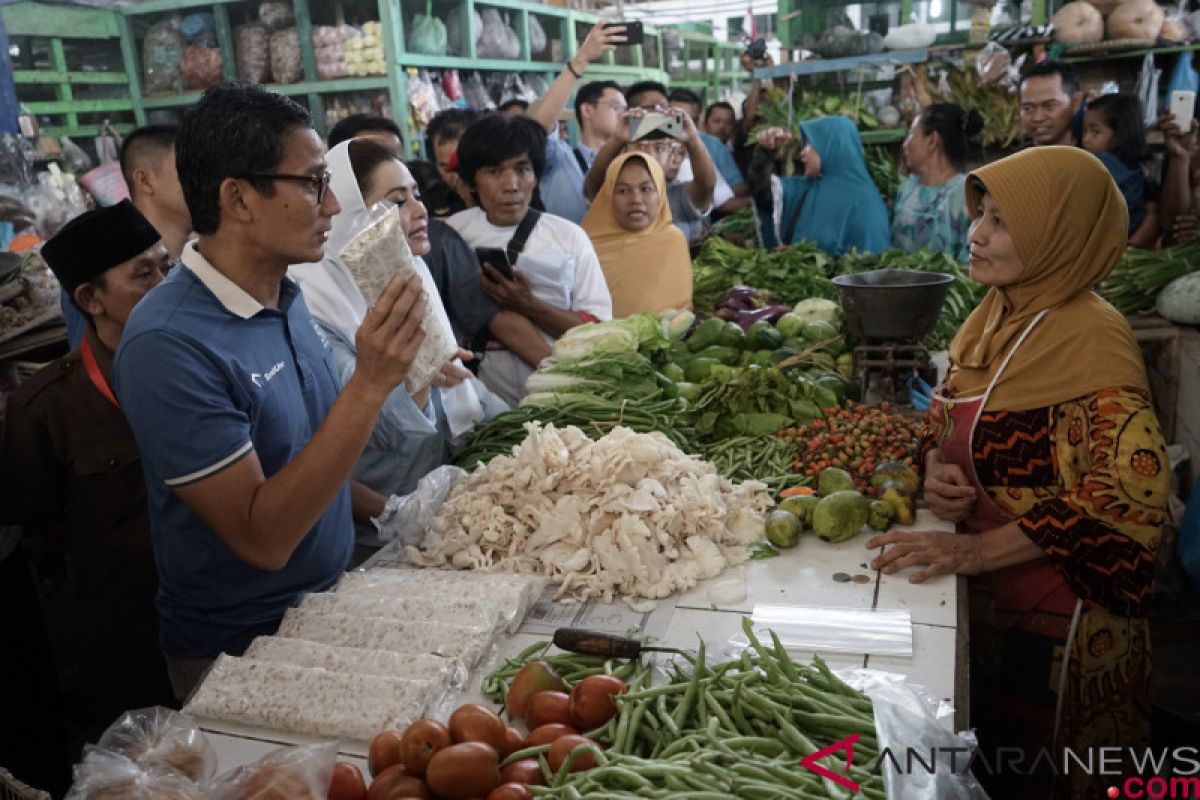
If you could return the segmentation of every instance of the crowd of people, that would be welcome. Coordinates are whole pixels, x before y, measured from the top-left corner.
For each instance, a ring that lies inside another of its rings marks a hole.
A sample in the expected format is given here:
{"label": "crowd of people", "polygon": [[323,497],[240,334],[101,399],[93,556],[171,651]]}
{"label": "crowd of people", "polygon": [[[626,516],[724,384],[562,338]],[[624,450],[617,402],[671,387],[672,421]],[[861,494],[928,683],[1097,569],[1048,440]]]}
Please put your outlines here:
{"label": "crowd of people", "polygon": [[[982,127],[978,115],[947,103],[928,106],[914,119],[902,148],[909,173],[889,209],[867,171],[858,131],[841,115],[800,123],[801,143],[773,128],[750,138],[761,89],[756,83],[741,111],[654,83],[580,82],[589,64],[620,43],[621,30],[597,26],[538,103],[493,112],[443,111],[427,126],[427,162],[408,160],[400,128],[384,117],[344,119],[321,141],[306,110],[285,97],[241,82],[214,86],[172,126],[145,127],[127,138],[121,156],[132,200],[81,215],[45,244],[41,253],[62,284],[73,350],[26,382],[9,401],[4,447],[3,522],[23,524],[29,546],[3,559],[6,618],[28,645],[29,658],[6,663],[1,678],[29,748],[12,762],[44,766],[28,779],[61,788],[64,764],[122,710],[184,699],[219,653],[240,654],[255,636],[272,632],[301,593],[326,590],[389,531],[399,498],[442,463],[472,424],[521,401],[525,380],[564,332],[583,323],[691,305],[691,255],[713,217],[753,207],[766,246],[812,240],[830,253],[930,248],[966,259],[978,251],[1033,278],[1021,296],[988,295],[1000,322],[975,317],[952,350],[957,397],[993,387],[1014,337],[1035,328],[1055,297],[1079,309],[1043,324],[1008,368],[1022,379],[996,393],[987,408],[1049,417],[1082,394],[1114,390],[1104,412],[1126,418],[1147,408],[1144,373],[1131,357],[1050,392],[1087,359],[1046,366],[1057,345],[1087,327],[1090,313],[1107,319],[1114,347],[1127,345],[1120,322],[1096,310],[1089,289],[1126,246],[1181,241],[1197,230],[1196,137],[1164,122],[1170,157],[1157,202],[1142,170],[1145,148],[1136,102],[1118,95],[1084,100],[1066,65],[1040,64],[1021,83],[1021,117],[1040,160],[967,174],[969,146]],[[1108,625],[1137,640],[1146,579],[1142,554],[1154,520],[1111,520],[1091,538],[1116,540],[1125,550],[1094,563],[1135,565],[1119,587],[1096,579],[1087,559],[1054,535],[1049,523],[1092,513],[1083,497],[1043,521],[1008,492],[1005,500],[1028,521],[1003,527],[1004,567],[1063,550],[1058,592],[1087,599],[1082,626]],[[381,205],[395,207],[419,273],[368,299],[339,256]],[[426,388],[411,392],[403,385],[423,338],[424,303],[440,304],[461,350]],[[1051,256],[1038,251],[1050,222],[1083,238],[1084,219],[1061,205],[1085,194],[1120,231]],[[1041,171],[1078,194],[1035,193],[1037,214],[1024,212],[1016,183]],[[1061,452],[1029,487],[1029,501],[1070,478]],[[1078,610],[1055,605],[1049,612],[1059,641],[1080,625]],[[1070,669],[1127,670],[1130,663],[1091,662],[1076,652]],[[560,136],[560,118],[573,94],[576,144]],[[998,472],[974,483],[946,479],[976,492],[1009,480]],[[953,461],[945,440],[932,452],[931,471]],[[786,177],[780,153],[798,153],[797,175]],[[946,514],[961,520],[961,495],[950,491]],[[999,438],[1013,423],[983,414]],[[1044,431],[1039,447],[1075,432]],[[1135,708],[1113,718],[1123,725],[1138,722]],[[39,596],[52,598],[42,625]],[[1073,269],[1062,283],[1060,255]],[[1142,450],[1161,444],[1147,433]]]}

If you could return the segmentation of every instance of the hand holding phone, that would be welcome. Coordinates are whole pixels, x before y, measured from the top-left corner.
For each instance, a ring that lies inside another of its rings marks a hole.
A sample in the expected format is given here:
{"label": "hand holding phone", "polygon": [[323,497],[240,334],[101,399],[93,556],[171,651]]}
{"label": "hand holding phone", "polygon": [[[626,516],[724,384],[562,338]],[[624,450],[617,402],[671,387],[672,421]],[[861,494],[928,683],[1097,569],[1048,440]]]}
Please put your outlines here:
{"label": "hand holding phone", "polygon": [[508,280],[513,280],[513,274],[512,267],[505,250],[498,248],[476,248],[475,250],[481,267],[486,263],[502,274]]}
{"label": "hand holding phone", "polygon": [[621,44],[625,46],[637,44],[642,44],[644,41],[644,26],[642,21],[614,21],[606,23],[605,27],[611,29],[624,29],[625,41]]}
{"label": "hand holding phone", "polygon": [[1170,109],[1175,123],[1182,133],[1190,133],[1195,110],[1196,92],[1188,90],[1176,90],[1171,92]]}

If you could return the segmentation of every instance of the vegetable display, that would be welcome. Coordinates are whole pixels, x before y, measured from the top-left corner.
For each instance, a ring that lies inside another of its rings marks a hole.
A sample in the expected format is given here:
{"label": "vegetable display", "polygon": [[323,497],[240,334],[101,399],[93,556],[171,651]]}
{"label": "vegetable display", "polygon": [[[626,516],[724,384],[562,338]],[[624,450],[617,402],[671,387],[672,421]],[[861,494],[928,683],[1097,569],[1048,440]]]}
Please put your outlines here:
{"label": "vegetable display", "polygon": [[1173,281],[1200,270],[1200,238],[1174,247],[1156,251],[1130,248],[1126,250],[1121,260],[1102,284],[1101,295],[1125,315],[1154,312],[1157,295]]}
{"label": "vegetable display", "polygon": [[545,645],[535,645],[483,680],[487,697],[499,703],[526,660],[539,659],[559,670],[569,670],[580,687],[593,676],[613,672],[624,678],[624,692],[609,678],[605,682],[617,714],[578,738],[568,735],[508,756],[511,763],[535,759],[542,779],[528,786],[533,796],[574,800],[587,797],[628,798],[662,797],[713,800],[786,797],[822,798],[845,797],[845,792],[817,773],[800,767],[799,761],[849,736],[857,735],[852,764],[837,750],[817,763],[860,784],[861,797],[884,800],[883,778],[870,769],[880,753],[872,704],[866,696],[842,682],[819,657],[810,665],[793,660],[774,633],[766,645],[746,617],[742,626],[751,645],[737,659],[709,664],[702,641],[695,655],[683,654],[687,669],[674,664],[665,683],[650,686],[645,668],[586,656],[544,656]]}
{"label": "vegetable display", "polygon": [[713,464],[722,475],[734,480],[755,480],[765,484],[773,491],[777,492],[797,484],[805,483],[810,479],[792,470],[796,450],[793,444],[773,435],[759,436],[738,436],[700,446],[700,453],[705,460]]}
{"label": "vegetable display", "polygon": [[826,466],[844,469],[854,477],[858,488],[869,494],[874,494],[870,481],[878,465],[887,462],[896,462],[909,465],[913,464],[920,432],[920,423],[892,411],[890,404],[884,403],[878,407],[847,405],[831,415],[780,432],[780,436],[797,446],[796,469],[808,477],[817,477]]}

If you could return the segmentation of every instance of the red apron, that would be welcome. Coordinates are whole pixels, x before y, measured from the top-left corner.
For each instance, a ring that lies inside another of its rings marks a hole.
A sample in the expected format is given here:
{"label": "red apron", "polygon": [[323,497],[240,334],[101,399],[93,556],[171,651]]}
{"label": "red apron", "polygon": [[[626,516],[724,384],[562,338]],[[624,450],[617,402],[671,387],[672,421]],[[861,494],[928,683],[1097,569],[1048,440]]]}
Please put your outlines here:
{"label": "red apron", "polygon": [[[997,570],[982,576],[995,600],[996,621],[1003,627],[1013,626],[1041,635],[1067,639],[1078,600],[1060,572],[1048,558],[1041,559]],[[973,439],[977,424],[988,398],[1013,355],[1046,312],[1043,311],[1030,323],[1008,355],[983,395],[964,398],[946,398],[935,391],[930,406],[930,425],[944,462],[958,465],[976,490],[976,502],[970,516],[963,522],[969,533],[976,534],[1003,526],[1013,520],[991,498],[979,480],[973,457]]]}

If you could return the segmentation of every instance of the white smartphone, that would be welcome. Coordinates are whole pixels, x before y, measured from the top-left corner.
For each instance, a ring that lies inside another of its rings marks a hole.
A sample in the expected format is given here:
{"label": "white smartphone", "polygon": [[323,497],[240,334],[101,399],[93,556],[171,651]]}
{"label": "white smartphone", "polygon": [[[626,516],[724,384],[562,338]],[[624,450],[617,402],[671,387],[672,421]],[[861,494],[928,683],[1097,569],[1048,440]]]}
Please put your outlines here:
{"label": "white smartphone", "polygon": [[1184,134],[1190,131],[1195,109],[1196,92],[1189,90],[1176,90],[1171,92],[1170,109],[1176,124]]}

